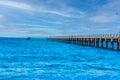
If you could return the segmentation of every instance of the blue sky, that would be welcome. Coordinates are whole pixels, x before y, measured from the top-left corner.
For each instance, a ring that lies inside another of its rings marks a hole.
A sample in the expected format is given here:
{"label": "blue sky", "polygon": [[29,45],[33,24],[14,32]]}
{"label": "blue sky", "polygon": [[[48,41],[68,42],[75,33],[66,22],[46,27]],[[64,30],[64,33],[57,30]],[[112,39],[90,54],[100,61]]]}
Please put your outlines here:
{"label": "blue sky", "polygon": [[86,34],[99,34],[104,33],[102,34],[112,33],[116,33],[120,31],[120,0],[0,0],[0,36],[3,37],[25,37],[29,36],[34,37],[38,37],[57,36],[75,35]]}

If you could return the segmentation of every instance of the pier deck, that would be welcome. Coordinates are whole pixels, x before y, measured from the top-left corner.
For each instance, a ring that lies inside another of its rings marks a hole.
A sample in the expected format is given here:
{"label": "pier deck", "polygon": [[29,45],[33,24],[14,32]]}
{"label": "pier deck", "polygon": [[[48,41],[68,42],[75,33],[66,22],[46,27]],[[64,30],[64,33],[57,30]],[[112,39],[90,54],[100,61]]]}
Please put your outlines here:
{"label": "pier deck", "polygon": [[[54,37],[49,38],[49,40],[62,42],[67,43],[75,44],[85,46],[90,46],[102,48],[114,50],[116,50],[120,51],[120,35],[118,34],[114,35],[110,35],[96,36],[83,36],[85,35],[79,36],[68,36]],[[116,47],[118,49],[115,49],[115,45]]]}

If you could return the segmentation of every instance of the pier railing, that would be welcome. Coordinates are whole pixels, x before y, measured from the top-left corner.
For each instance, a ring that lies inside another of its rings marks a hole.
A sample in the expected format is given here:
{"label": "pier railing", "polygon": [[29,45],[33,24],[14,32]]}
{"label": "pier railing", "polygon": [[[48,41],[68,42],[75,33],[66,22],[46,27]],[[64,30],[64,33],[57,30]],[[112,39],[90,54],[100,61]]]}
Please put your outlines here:
{"label": "pier railing", "polygon": [[[90,46],[102,48],[114,50],[117,50],[120,51],[120,33],[118,34],[109,34],[95,35],[81,35],[75,36],[77,35],[69,36],[65,36],[53,37],[49,38],[50,40],[62,42],[67,43],[75,44],[85,46]],[[116,49],[115,48],[116,46]]]}

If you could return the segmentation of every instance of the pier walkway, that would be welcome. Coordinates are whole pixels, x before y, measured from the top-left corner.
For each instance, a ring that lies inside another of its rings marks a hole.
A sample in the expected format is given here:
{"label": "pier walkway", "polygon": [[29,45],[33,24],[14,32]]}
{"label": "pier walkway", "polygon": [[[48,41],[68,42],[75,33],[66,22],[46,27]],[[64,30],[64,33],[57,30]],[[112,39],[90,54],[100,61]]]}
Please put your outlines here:
{"label": "pier walkway", "polygon": [[53,37],[49,38],[49,40],[62,42],[67,43],[75,44],[85,46],[91,46],[101,48],[109,49],[113,50],[117,50],[120,51],[120,34],[110,34],[106,35],[86,35],[72,36],[65,36]]}

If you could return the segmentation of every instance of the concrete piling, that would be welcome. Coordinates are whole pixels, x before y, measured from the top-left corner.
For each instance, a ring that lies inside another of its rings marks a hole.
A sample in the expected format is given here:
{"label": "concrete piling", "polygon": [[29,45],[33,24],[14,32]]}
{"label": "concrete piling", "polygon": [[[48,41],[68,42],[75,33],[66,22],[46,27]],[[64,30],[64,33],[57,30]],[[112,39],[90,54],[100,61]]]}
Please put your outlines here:
{"label": "concrete piling", "polygon": [[[75,44],[85,46],[90,46],[104,48],[108,49],[115,50],[114,47],[114,43],[116,42],[117,43],[116,47],[117,45],[117,50],[120,51],[120,33],[118,34],[109,34],[92,36],[88,35],[90,36],[86,35],[88,36],[82,36],[84,35],[80,36],[73,36],[59,37],[53,37],[48,39],[50,40],[62,42]],[[109,42],[110,44],[111,45],[108,44]]]}

